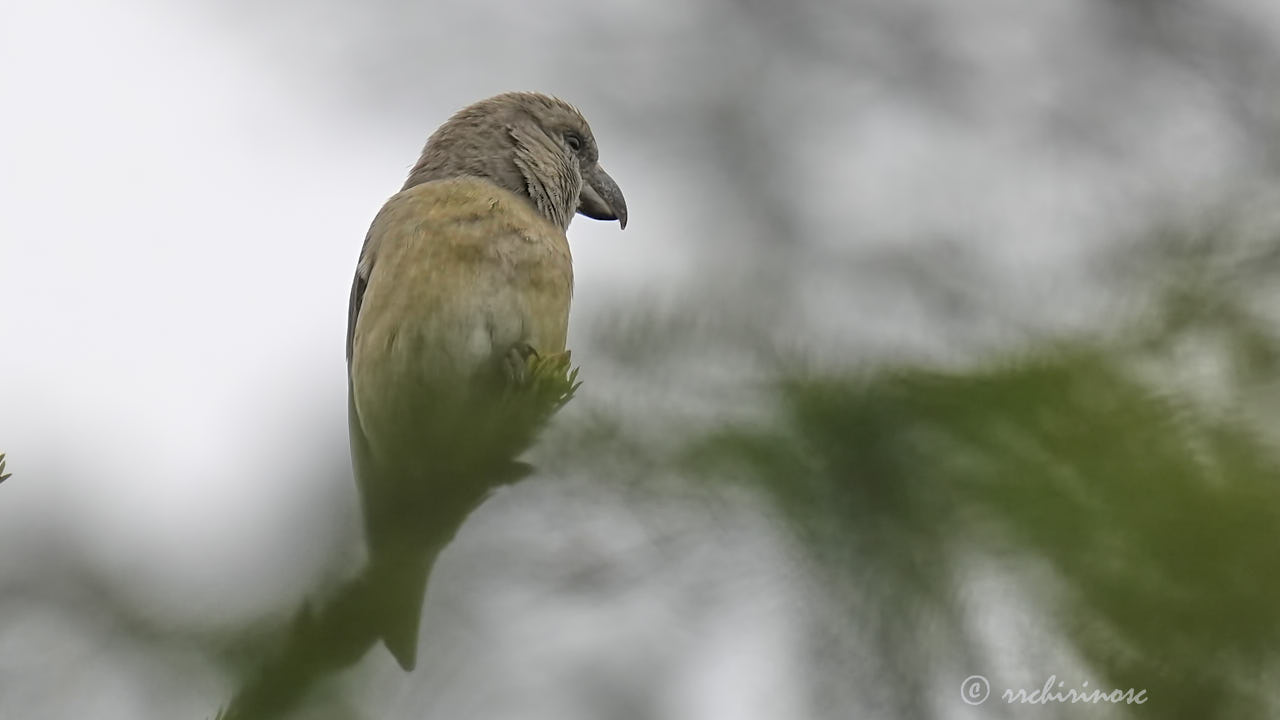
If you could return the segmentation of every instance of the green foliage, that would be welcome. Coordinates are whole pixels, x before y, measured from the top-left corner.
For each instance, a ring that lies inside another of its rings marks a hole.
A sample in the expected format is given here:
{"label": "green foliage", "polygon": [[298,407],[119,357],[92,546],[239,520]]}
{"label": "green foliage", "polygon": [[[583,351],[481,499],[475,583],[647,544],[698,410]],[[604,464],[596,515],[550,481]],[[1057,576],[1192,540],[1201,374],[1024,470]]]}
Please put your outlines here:
{"label": "green foliage", "polygon": [[[1022,582],[1055,627],[1045,629],[1084,658],[1107,685],[1147,689],[1151,702],[1142,709],[1163,718],[1256,717],[1268,714],[1271,688],[1258,680],[1280,649],[1280,532],[1280,466],[1274,453],[1240,417],[1210,413],[1183,393],[1139,379],[1134,356],[1124,346],[1057,345],[987,369],[941,373],[925,369],[898,369],[861,377],[787,378],[778,385],[783,409],[772,428],[721,431],[695,445],[688,458],[696,471],[746,479],[774,499],[838,586],[882,589],[879,621],[916,627],[922,614],[947,632],[892,634],[892,641],[917,646],[877,648],[887,657],[909,654],[917,663],[963,632],[959,556],[969,553],[987,557],[1018,576],[1018,568],[1047,565],[1060,581],[1050,589],[1025,576]],[[1244,335],[1252,345],[1265,335],[1252,331]]]}
{"label": "green foliage", "polygon": [[513,460],[528,450],[551,417],[571,400],[579,386],[578,369],[571,367],[571,354],[567,351],[544,356],[532,353],[522,359],[525,367],[513,373],[514,377],[504,375],[496,386],[485,385],[476,388],[481,394],[467,397],[463,403],[440,415],[445,425],[426,429],[421,435],[424,443],[439,445],[432,454],[441,466],[452,465],[459,474],[489,476],[509,471]]}
{"label": "green foliage", "polygon": [[6,459],[5,454],[0,453],[0,482],[7,480],[12,474],[4,474]]}
{"label": "green foliage", "polygon": [[525,360],[528,371],[528,382],[518,385],[511,384],[506,387],[503,398],[508,410],[516,418],[515,422],[536,431],[556,412],[571,400],[581,383],[578,379],[579,369],[571,367],[571,351],[567,351],[544,356],[532,354]]}

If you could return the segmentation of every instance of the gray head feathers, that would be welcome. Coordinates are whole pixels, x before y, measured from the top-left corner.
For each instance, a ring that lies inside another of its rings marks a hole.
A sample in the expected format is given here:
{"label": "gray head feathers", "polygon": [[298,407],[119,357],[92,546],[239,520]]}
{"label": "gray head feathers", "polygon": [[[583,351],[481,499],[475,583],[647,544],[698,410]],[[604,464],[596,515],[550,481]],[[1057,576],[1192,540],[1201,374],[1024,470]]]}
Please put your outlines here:
{"label": "gray head feathers", "polygon": [[403,189],[435,180],[471,176],[485,179],[530,201],[544,217],[559,227],[567,228],[576,211],[597,219],[618,219],[625,227],[626,205],[614,181],[598,167],[598,149],[589,125],[578,110],[562,100],[537,93],[512,92],[480,101],[459,111],[432,134]]}

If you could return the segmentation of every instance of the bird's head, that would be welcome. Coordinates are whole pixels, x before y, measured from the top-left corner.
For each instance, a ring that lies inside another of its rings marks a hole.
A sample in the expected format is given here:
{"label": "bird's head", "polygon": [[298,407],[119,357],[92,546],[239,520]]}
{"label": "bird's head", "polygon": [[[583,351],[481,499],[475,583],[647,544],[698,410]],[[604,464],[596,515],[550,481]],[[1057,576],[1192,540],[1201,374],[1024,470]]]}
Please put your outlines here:
{"label": "bird's head", "polygon": [[559,99],[536,93],[518,92],[502,94],[473,104],[456,113],[431,135],[404,188],[439,179],[470,176],[488,179],[503,188],[529,199],[541,214],[560,227],[567,228],[575,213],[602,220],[618,220],[624,229],[628,218],[624,197],[614,180],[600,167],[597,143],[587,122],[577,109]]}

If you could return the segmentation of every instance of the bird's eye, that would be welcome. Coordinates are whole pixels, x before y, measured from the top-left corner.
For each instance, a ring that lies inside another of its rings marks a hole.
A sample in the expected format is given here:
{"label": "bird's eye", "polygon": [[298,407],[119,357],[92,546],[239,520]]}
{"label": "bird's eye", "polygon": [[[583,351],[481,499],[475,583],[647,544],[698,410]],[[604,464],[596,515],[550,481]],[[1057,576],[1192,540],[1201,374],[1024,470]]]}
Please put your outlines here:
{"label": "bird's eye", "polygon": [[569,131],[564,137],[566,145],[574,152],[578,152],[582,149],[583,143],[582,138],[577,134]]}

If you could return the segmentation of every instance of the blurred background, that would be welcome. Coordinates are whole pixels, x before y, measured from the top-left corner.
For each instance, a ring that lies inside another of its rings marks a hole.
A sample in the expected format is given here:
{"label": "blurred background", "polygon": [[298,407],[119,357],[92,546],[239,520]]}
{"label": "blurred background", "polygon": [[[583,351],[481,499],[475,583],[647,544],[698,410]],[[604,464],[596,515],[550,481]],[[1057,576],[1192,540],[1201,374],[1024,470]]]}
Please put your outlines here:
{"label": "blurred background", "polygon": [[[1266,0],[983,0],[450,3],[51,1],[0,5],[0,446],[13,476],[0,486],[0,718],[212,718],[247,678],[299,606],[349,577],[363,559],[358,507],[347,451],[343,341],[349,281],[368,222],[403,180],[428,134],[457,108],[501,91],[526,88],[559,95],[583,109],[631,209],[628,230],[579,218],[570,231],[578,279],[569,341],[585,384],[529,455],[537,474],[494,494],[441,556],[431,580],[416,673],[403,674],[381,646],[309,694],[297,718],[760,719],[1063,717],[1280,717],[1280,494],[1276,444],[1280,220],[1280,5]],[[1003,691],[1144,689],[1147,703],[1006,703]],[[990,684],[985,703],[965,684],[975,674]]]}

